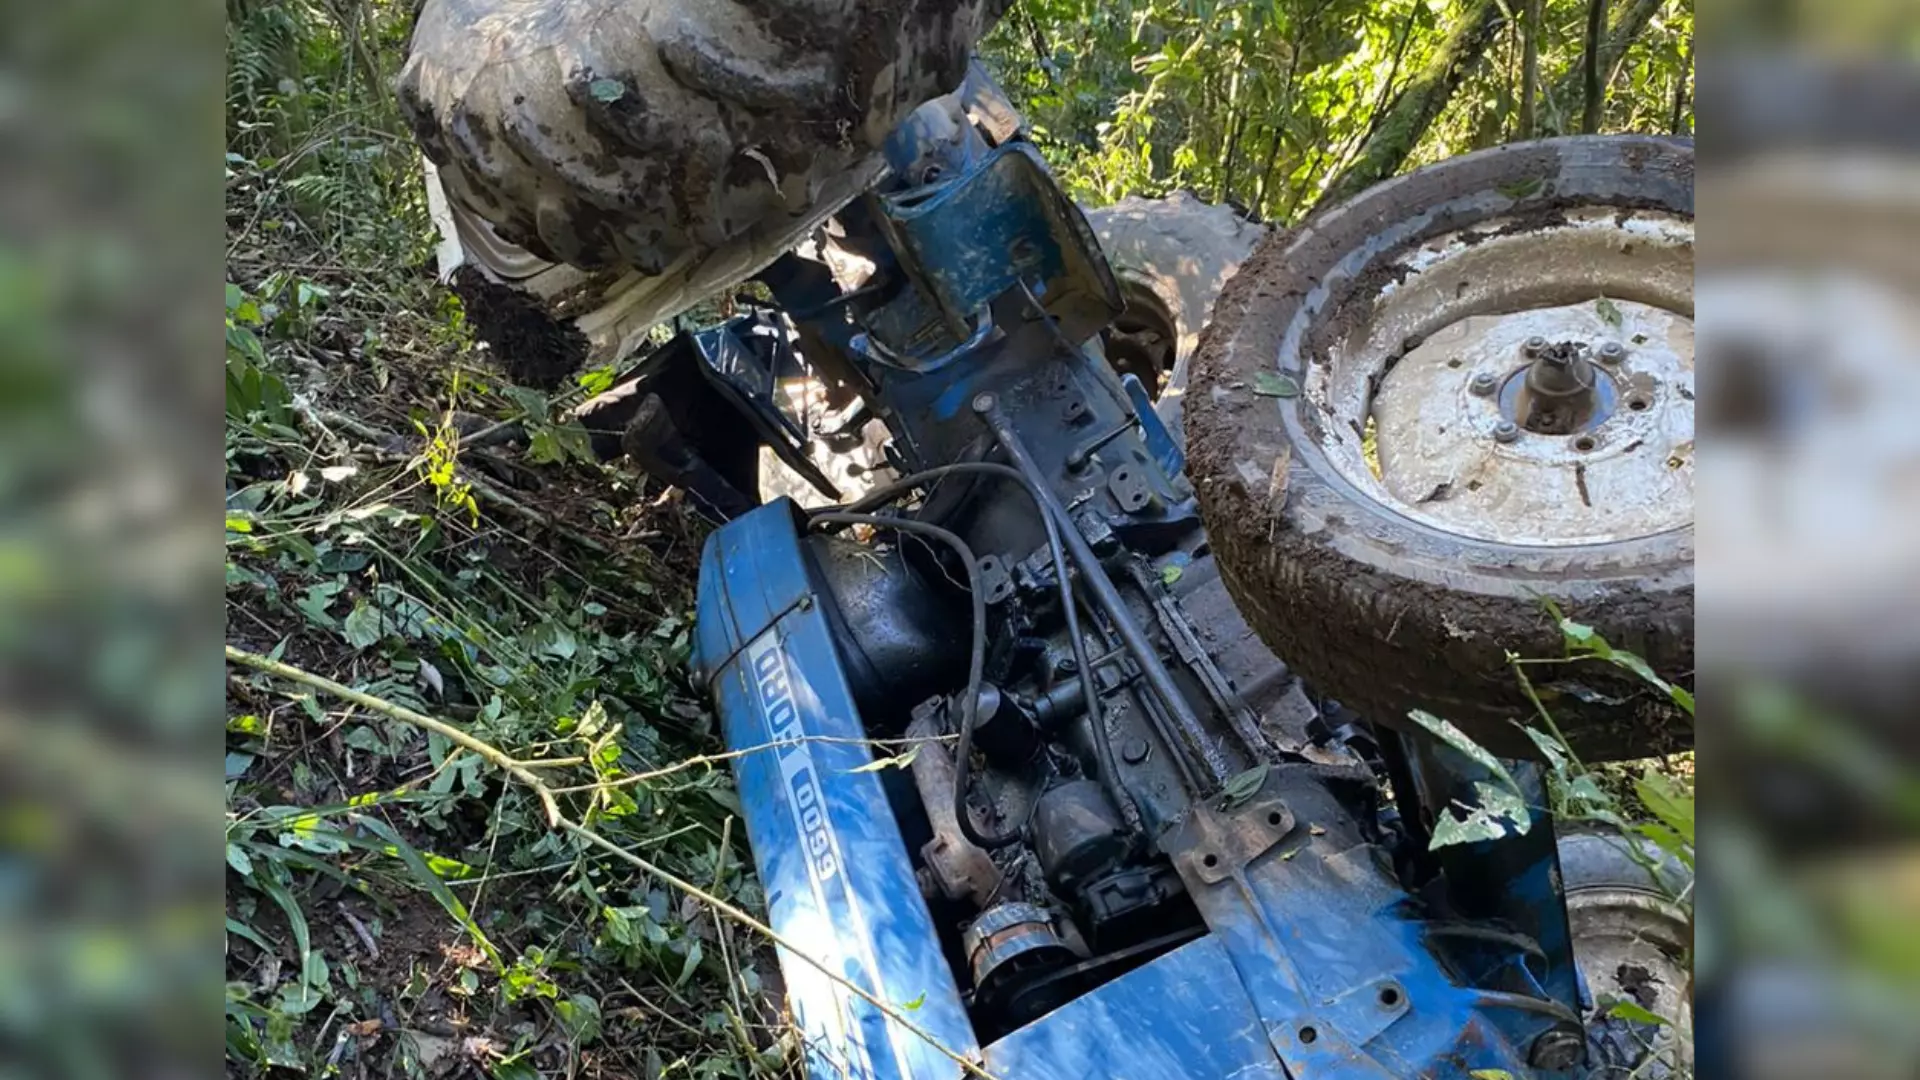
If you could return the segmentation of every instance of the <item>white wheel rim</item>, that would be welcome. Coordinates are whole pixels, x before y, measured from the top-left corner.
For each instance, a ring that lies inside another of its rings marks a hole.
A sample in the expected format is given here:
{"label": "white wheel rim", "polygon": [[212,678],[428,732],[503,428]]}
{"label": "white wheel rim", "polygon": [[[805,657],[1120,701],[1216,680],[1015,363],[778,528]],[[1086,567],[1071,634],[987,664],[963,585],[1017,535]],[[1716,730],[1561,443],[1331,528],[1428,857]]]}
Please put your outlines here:
{"label": "white wheel rim", "polygon": [[[1366,319],[1333,344],[1304,380],[1307,403],[1318,410],[1317,437],[1329,461],[1349,482],[1406,517],[1446,532],[1485,541],[1528,546],[1565,546],[1619,542],[1686,528],[1693,523],[1694,406],[1691,221],[1666,213],[1609,209],[1575,211],[1544,225],[1492,221],[1429,241],[1391,259]],[[1517,407],[1531,358],[1522,344],[1533,337],[1582,352],[1577,365],[1593,384],[1592,415],[1572,429],[1551,433],[1526,430]]]}

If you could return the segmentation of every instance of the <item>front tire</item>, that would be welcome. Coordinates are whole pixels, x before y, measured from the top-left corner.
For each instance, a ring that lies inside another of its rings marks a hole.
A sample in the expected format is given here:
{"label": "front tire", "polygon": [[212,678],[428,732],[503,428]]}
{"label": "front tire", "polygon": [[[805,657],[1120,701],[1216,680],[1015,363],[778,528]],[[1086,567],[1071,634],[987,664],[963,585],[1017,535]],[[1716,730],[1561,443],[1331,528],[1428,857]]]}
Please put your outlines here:
{"label": "front tire", "polygon": [[[1672,139],[1614,136],[1546,140],[1473,153],[1394,179],[1260,247],[1225,290],[1196,359],[1186,410],[1189,464],[1211,540],[1236,603],[1265,642],[1317,688],[1383,723],[1405,727],[1414,707],[1443,715],[1491,751],[1514,758],[1538,753],[1515,725],[1536,716],[1507,659],[1563,656],[1566,645],[1546,601],[1688,686],[1693,666],[1692,391],[1692,146]],[[1644,756],[1692,745],[1691,718],[1664,694],[1624,670],[1593,662],[1534,670],[1536,687],[1573,748],[1590,761]],[[1632,340],[1626,362],[1592,367],[1612,390],[1613,411],[1581,432],[1496,431],[1525,367],[1517,344],[1537,317],[1548,334],[1591,337],[1595,356],[1610,334]],[[1393,488],[1406,473],[1421,483]]]}

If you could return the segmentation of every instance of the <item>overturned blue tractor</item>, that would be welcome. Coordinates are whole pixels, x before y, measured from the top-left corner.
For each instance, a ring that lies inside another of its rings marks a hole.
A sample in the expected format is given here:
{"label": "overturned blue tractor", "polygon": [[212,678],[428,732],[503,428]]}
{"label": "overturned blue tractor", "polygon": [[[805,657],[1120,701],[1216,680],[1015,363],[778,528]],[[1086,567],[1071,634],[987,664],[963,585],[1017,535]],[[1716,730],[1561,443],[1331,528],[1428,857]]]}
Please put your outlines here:
{"label": "overturned blue tractor", "polygon": [[[661,345],[579,415],[599,446],[674,482],[718,522],[701,562],[695,672],[718,706],[735,769],[792,1011],[813,1077],[1477,1077],[1675,1075],[1691,1066],[1687,921],[1668,897],[1685,885],[1672,862],[1615,834],[1556,827],[1507,653],[1559,649],[1544,595],[1670,671],[1691,668],[1691,145],[1643,137],[1556,139],[1489,150],[1399,178],[1260,246],[1224,290],[1191,368],[1181,349],[1138,362],[1182,330],[1118,276],[1084,214],[1061,192],[1010,107],[977,66],[876,134],[876,167],[850,153],[858,182],[832,200],[643,268],[606,244],[599,268],[695,281],[734,242],[733,267],[766,286],[764,308]],[[1571,749],[1594,759],[1686,746],[1691,728],[1656,688],[1575,665],[1539,680]],[[469,197],[494,250],[580,230]],[[768,462],[817,489],[806,501],[761,498]],[[425,140],[442,176],[478,169],[454,139]],[[852,482],[819,463],[854,448],[875,453]],[[894,762],[875,770],[873,740],[896,740]],[[777,188],[789,162],[749,160]],[[645,82],[599,72],[625,95]],[[677,305],[649,299],[644,323]]]}

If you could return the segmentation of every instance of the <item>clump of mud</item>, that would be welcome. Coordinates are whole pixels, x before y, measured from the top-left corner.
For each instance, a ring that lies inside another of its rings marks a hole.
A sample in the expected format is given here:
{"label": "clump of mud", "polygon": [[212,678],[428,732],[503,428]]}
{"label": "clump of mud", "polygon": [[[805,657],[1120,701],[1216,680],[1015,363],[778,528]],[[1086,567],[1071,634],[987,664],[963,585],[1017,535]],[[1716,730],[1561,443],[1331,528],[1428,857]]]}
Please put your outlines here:
{"label": "clump of mud", "polygon": [[473,266],[462,266],[454,272],[450,285],[463,304],[468,322],[476,338],[487,343],[504,372],[516,383],[551,392],[582,367],[589,350],[589,340],[576,326],[549,313],[537,298],[490,279]]}

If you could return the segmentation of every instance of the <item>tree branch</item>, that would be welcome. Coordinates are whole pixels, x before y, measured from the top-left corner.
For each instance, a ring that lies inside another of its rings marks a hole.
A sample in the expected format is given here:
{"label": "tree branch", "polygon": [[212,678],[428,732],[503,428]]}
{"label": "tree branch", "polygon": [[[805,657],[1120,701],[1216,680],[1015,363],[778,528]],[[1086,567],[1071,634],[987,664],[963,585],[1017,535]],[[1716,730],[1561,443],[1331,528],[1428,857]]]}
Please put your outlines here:
{"label": "tree branch", "polygon": [[1395,173],[1415,148],[1487,48],[1506,17],[1500,0],[1469,0],[1459,18],[1428,63],[1400,94],[1362,147],[1358,159],[1328,185],[1316,206],[1339,203]]}
{"label": "tree branch", "polygon": [[1690,64],[1683,63],[1676,75],[1675,86],[1672,102],[1670,122],[1670,132],[1675,135],[1685,134],[1683,130],[1689,85]]}
{"label": "tree branch", "polygon": [[1542,0],[1527,0],[1522,18],[1523,54],[1522,89],[1520,108],[1518,139],[1525,140],[1534,138],[1537,131],[1537,100],[1539,92],[1539,38],[1542,26]]}
{"label": "tree branch", "polygon": [[[1599,53],[1602,88],[1610,84],[1626,54],[1651,19],[1667,0],[1632,0],[1620,12],[1607,33]],[[1584,65],[1575,65],[1563,73],[1552,89],[1551,100],[1555,102],[1571,102],[1581,94],[1585,76]]]}
{"label": "tree branch", "polygon": [[547,787],[532,770],[529,763],[520,760],[453,725],[266,656],[226,645],[225,656],[228,661],[257,669],[283,679],[312,687],[386,717],[436,734],[482,758],[526,785],[540,797],[550,825],[557,825],[562,818],[557,803]]}

